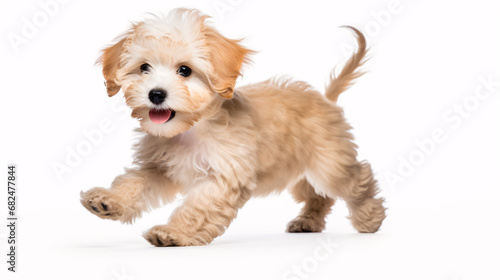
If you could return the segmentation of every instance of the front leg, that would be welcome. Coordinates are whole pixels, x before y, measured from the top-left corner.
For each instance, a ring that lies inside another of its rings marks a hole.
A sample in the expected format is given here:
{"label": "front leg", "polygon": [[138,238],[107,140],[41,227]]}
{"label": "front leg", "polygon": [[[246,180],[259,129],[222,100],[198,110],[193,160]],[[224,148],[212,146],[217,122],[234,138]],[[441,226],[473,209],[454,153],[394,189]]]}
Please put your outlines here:
{"label": "front leg", "polygon": [[180,190],[179,186],[173,183],[156,169],[128,169],[125,173],[115,178],[110,189],[97,187],[81,193],[81,202],[84,207],[92,213],[101,218],[106,219],[118,220],[124,223],[131,223],[136,218],[141,216],[142,212],[159,206],[161,202],[168,202],[174,199],[176,195]]}
{"label": "front leg", "polygon": [[192,190],[188,195],[184,204],[177,208],[172,215],[168,224],[156,226],[144,234],[144,238],[149,241],[152,245],[161,247],[166,246],[191,246],[206,245],[212,242],[213,239],[223,234],[225,230],[236,216],[237,212],[251,196],[250,188],[236,184],[231,184],[219,179],[217,183],[215,180],[203,182]]}

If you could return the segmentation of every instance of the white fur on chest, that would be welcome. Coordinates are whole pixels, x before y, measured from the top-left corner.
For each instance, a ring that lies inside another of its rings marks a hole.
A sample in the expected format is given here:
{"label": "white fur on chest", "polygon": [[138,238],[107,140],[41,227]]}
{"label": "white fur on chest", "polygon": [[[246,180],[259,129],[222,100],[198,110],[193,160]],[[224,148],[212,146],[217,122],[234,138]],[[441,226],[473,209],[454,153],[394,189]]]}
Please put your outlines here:
{"label": "white fur on chest", "polygon": [[200,138],[194,130],[191,129],[175,137],[170,142],[169,148],[167,147],[169,156],[167,162],[170,177],[171,176],[177,177],[180,176],[184,177],[186,176],[193,177],[193,175],[207,175],[211,168],[210,163],[210,154],[209,149],[210,144]]}
{"label": "white fur on chest", "polygon": [[193,128],[171,139],[165,149],[166,160],[165,163],[167,172],[167,176],[181,182],[183,186],[188,189],[196,184],[200,179],[204,179],[209,175],[223,173],[224,163],[224,157],[220,156],[224,154],[224,147],[214,139],[205,135],[200,135],[200,132]]}
{"label": "white fur on chest", "polygon": [[214,148],[208,140],[203,141],[195,131],[191,129],[176,137],[174,146],[175,154],[171,161],[176,161],[176,164],[171,165],[172,168],[189,169],[189,170],[199,172],[207,175],[210,168],[210,155],[209,148]]}

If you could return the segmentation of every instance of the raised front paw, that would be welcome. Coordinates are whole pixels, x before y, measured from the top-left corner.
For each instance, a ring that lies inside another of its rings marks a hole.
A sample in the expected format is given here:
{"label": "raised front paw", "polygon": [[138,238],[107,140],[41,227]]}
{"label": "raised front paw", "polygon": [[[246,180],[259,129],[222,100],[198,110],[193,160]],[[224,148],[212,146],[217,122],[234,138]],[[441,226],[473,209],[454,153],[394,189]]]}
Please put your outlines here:
{"label": "raised front paw", "polygon": [[110,190],[102,188],[94,188],[86,192],[81,192],[81,202],[84,207],[89,211],[99,217],[104,219],[121,220],[123,221],[124,215],[123,207],[118,199]]}
{"label": "raised front paw", "polygon": [[160,225],[152,228],[147,232],[142,235],[148,242],[157,247],[178,246],[197,246],[206,245],[210,242],[204,240],[206,239],[201,236],[191,236],[181,232],[171,229],[166,225]]}

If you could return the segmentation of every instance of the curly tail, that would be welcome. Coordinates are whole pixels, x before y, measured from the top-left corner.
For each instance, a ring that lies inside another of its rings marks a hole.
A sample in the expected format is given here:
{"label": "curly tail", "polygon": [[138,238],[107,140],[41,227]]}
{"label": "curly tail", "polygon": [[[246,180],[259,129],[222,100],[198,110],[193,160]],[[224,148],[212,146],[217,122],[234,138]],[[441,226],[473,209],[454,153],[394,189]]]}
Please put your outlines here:
{"label": "curly tail", "polygon": [[355,33],[358,44],[358,49],[356,53],[351,56],[340,73],[336,78],[333,70],[331,74],[329,82],[326,88],[325,94],[328,99],[332,101],[336,102],[340,94],[349,88],[353,83],[355,79],[365,74],[357,69],[364,64],[366,60],[364,58],[368,51],[366,45],[366,41],[364,35],[357,29],[351,26],[341,26],[349,29]]}

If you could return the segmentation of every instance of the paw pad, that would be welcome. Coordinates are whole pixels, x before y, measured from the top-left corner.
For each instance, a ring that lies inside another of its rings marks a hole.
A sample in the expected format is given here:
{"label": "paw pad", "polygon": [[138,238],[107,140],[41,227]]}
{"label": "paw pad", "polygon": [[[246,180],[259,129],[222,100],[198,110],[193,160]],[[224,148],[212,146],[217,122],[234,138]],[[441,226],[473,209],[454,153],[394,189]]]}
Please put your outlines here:
{"label": "paw pad", "polygon": [[94,188],[85,193],[81,192],[81,202],[84,207],[92,213],[102,218],[117,220],[123,215],[119,209],[118,204],[114,201],[113,194],[109,190],[101,188]]}

